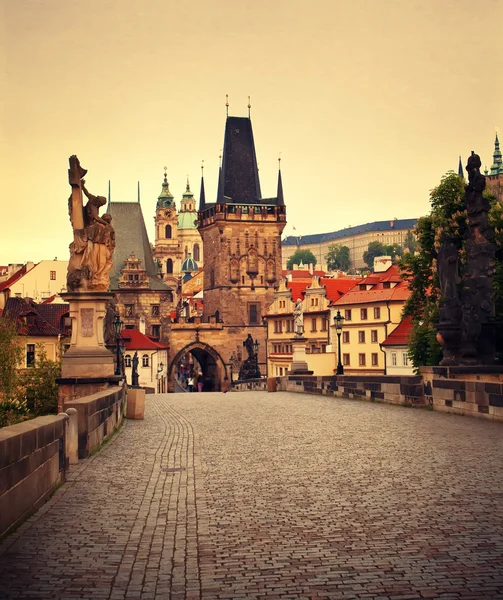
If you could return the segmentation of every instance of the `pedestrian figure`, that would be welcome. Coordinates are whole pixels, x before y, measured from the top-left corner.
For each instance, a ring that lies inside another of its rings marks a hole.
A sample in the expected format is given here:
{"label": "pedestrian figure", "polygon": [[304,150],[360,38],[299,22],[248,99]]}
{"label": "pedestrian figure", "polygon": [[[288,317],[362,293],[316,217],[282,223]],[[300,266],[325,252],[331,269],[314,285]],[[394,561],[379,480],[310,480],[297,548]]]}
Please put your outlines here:
{"label": "pedestrian figure", "polygon": [[188,390],[189,392],[193,392],[194,382],[194,378],[191,376],[190,375],[187,381]]}

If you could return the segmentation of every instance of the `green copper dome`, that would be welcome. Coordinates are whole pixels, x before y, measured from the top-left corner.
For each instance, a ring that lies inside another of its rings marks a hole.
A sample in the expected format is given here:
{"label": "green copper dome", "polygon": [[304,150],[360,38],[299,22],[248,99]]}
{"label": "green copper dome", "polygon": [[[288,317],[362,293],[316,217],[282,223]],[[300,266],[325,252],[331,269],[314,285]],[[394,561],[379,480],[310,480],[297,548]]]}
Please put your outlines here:
{"label": "green copper dome", "polygon": [[196,262],[192,259],[191,254],[190,252],[187,259],[182,263],[181,270],[183,272],[193,272],[198,271],[198,266]]}

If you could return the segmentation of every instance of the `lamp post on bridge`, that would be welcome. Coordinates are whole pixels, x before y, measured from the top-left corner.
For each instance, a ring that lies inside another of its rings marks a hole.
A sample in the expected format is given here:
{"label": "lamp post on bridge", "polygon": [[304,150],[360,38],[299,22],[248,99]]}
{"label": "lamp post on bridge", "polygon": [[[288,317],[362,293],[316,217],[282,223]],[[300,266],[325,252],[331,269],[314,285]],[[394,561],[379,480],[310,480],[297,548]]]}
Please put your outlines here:
{"label": "lamp post on bridge", "polygon": [[340,310],[338,310],[336,315],[334,319],[335,326],[338,339],[338,358],[337,371],[337,375],[344,375],[344,369],[343,365],[341,361],[341,334],[343,326],[344,317],[340,315]]}
{"label": "lamp post on bridge", "polygon": [[116,364],[115,375],[118,376],[122,375],[121,370],[121,334],[124,324],[120,318],[119,312],[117,313],[113,324],[116,342]]}

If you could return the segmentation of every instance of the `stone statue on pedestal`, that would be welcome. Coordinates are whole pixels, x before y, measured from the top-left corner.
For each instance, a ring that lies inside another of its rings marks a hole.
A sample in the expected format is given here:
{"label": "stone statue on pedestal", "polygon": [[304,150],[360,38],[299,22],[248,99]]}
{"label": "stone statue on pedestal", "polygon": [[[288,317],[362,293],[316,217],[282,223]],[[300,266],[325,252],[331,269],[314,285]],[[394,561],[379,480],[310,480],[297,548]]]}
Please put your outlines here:
{"label": "stone statue on pedestal", "polygon": [[[111,223],[111,216],[107,213],[100,217],[99,208],[106,204],[106,198],[102,196],[95,196],[87,191],[83,177],[88,172],[81,167],[77,155],[70,156],[69,182],[72,188],[72,194],[69,200],[69,212],[74,234],[74,238],[70,246],[70,258],[67,277],[67,290],[72,291],[109,291],[109,273],[113,264],[113,254],[115,247],[115,233]],[[84,208],[82,194],[86,195],[88,201]]]}
{"label": "stone statue on pedestal", "polygon": [[135,351],[132,361],[132,386],[138,387],[139,383],[138,364],[139,362],[138,353],[139,352]]}
{"label": "stone statue on pedestal", "polygon": [[294,308],[294,329],[296,336],[302,336],[304,332],[303,315],[303,305],[302,300],[300,297],[296,302]]}

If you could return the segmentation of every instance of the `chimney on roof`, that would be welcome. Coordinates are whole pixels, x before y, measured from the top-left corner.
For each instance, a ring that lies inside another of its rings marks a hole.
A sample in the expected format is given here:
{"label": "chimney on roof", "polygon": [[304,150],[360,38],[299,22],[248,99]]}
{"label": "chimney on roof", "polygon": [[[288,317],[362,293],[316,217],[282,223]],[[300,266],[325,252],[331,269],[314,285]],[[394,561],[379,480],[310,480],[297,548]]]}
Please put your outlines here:
{"label": "chimney on roof", "polygon": [[287,281],[290,282],[291,282],[293,278],[292,279],[292,275],[291,273],[287,273]]}
{"label": "chimney on roof", "polygon": [[310,274],[313,275],[314,268],[312,263],[309,263],[308,268]]}
{"label": "chimney on roof", "polygon": [[34,267],[34,263],[32,262],[27,262],[26,265],[26,272],[30,271]]}
{"label": "chimney on roof", "polygon": [[387,271],[391,267],[393,263],[391,256],[380,256],[374,258],[374,273],[379,273]]}

